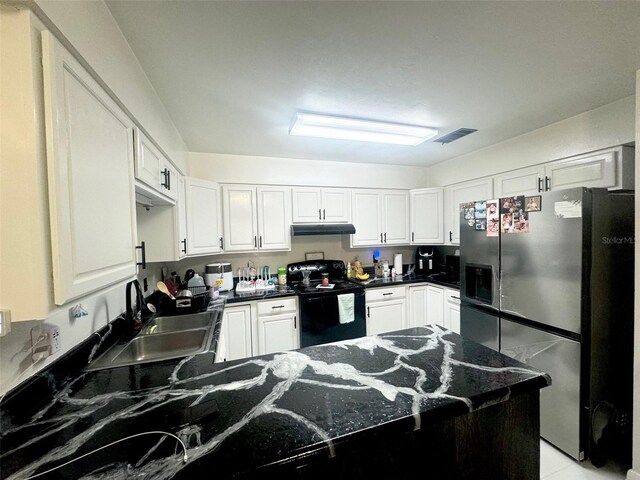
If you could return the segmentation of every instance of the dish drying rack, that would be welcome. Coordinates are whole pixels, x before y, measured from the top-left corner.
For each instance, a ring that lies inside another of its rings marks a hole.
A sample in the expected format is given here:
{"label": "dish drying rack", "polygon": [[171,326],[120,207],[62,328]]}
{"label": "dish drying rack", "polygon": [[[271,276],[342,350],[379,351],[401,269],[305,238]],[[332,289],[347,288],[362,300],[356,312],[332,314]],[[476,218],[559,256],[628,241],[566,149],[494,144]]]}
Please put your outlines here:
{"label": "dish drying rack", "polygon": [[275,289],[275,282],[273,278],[271,278],[269,267],[263,267],[260,271],[260,275],[258,275],[258,271],[251,265],[249,267],[242,269],[238,269],[238,274],[239,280],[234,290],[239,293],[246,293],[270,290]]}

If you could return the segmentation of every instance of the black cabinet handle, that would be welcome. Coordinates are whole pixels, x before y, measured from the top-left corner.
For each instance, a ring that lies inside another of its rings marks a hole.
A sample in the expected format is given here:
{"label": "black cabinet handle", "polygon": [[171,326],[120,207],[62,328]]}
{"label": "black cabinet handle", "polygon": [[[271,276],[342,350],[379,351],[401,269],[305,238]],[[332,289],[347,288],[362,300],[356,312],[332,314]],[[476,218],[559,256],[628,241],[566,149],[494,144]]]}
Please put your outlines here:
{"label": "black cabinet handle", "polygon": [[449,241],[452,242],[452,231],[450,231],[449,234]]}
{"label": "black cabinet handle", "polygon": [[383,235],[384,234],[380,233],[380,242],[383,243]]}
{"label": "black cabinet handle", "polygon": [[389,292],[387,293],[383,293],[383,296],[386,296],[393,295],[393,292]]}
{"label": "black cabinet handle", "polygon": [[321,211],[321,209],[318,210],[319,216],[319,220],[322,220]]}
{"label": "black cabinet handle", "polygon": [[186,238],[181,241],[182,245],[183,243],[183,248],[181,250],[185,255],[187,252],[187,242]]}
{"label": "black cabinet handle", "polygon": [[460,297],[456,296],[451,296],[451,298],[455,299],[460,300]]}
{"label": "black cabinet handle", "polygon": [[257,236],[254,236],[254,247],[257,248]]}
{"label": "black cabinet handle", "polygon": [[386,239],[387,236],[385,232],[384,235],[384,243],[387,243],[387,237]]}
{"label": "black cabinet handle", "polygon": [[549,191],[550,189],[550,178],[549,176],[545,176],[545,191]]}
{"label": "black cabinet handle", "polygon": [[260,236],[259,239],[259,248],[262,248],[262,236]]}
{"label": "black cabinet handle", "polygon": [[538,192],[542,192],[543,190],[543,186],[542,184],[543,180],[542,178],[538,178]]}
{"label": "black cabinet handle", "polygon": [[140,245],[135,247],[136,249],[141,250],[141,254],[142,260],[141,262],[137,262],[136,265],[138,265],[142,267],[142,269],[146,269],[146,258],[145,243],[143,240]]}
{"label": "black cabinet handle", "polygon": [[163,175],[164,179],[161,183],[161,186],[165,188],[169,189],[169,173],[168,169],[165,168],[161,173]]}
{"label": "black cabinet handle", "polygon": [[168,184],[167,190],[171,190],[171,171],[167,170]]}
{"label": "black cabinet handle", "polygon": [[297,316],[294,316],[294,329],[298,328],[297,327]]}
{"label": "black cabinet handle", "polygon": [[370,318],[370,308],[371,307],[367,306],[367,317]]}
{"label": "black cabinet handle", "polygon": [[220,237],[220,249],[223,250],[224,250],[224,246],[223,237]]}
{"label": "black cabinet handle", "polygon": [[411,241],[414,242],[415,240],[415,236],[414,232],[412,232],[412,236]]}
{"label": "black cabinet handle", "polygon": [[323,218],[321,219],[325,220],[326,218],[326,212],[324,208],[323,211]]}
{"label": "black cabinet handle", "polygon": [[284,305],[276,305],[278,306],[273,306],[272,309],[284,308]]}

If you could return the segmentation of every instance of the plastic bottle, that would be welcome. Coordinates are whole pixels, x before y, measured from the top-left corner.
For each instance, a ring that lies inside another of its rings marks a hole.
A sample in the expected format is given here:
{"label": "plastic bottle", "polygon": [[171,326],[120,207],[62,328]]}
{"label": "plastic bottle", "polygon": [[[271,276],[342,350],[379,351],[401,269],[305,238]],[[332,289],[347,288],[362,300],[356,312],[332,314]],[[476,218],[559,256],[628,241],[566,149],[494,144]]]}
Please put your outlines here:
{"label": "plastic bottle", "polygon": [[352,275],[351,263],[349,262],[348,261],[347,266],[346,275],[348,279],[350,279]]}
{"label": "plastic bottle", "polygon": [[278,267],[278,283],[280,286],[284,286],[287,284],[286,275],[286,268],[282,267]]}

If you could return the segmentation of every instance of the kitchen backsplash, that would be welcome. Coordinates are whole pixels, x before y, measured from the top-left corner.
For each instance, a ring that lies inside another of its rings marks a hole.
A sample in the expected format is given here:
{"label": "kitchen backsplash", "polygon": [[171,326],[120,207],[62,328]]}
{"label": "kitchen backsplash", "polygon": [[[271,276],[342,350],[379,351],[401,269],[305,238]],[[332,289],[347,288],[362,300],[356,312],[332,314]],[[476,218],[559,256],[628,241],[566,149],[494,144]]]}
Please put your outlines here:
{"label": "kitchen backsplash", "polygon": [[166,265],[168,273],[175,271],[182,278],[187,269],[193,269],[200,274],[204,273],[205,265],[212,263],[231,262],[235,277],[238,269],[246,266],[249,261],[253,262],[255,267],[270,266],[272,274],[276,273],[278,267],[285,267],[290,263],[304,261],[306,253],[317,252],[322,252],[325,259],[337,259],[345,262],[352,261],[357,257],[365,266],[373,264],[373,254],[376,249],[380,252],[380,260],[388,260],[391,264],[395,253],[402,253],[404,264],[412,264],[414,260],[415,247],[405,246],[395,247],[391,246],[387,247],[349,248],[349,236],[343,236],[314,236],[292,237],[292,246],[291,251],[279,252],[265,252],[235,253],[187,258],[178,262],[158,263],[151,263],[147,265],[147,270],[140,270],[139,277],[141,285],[145,275],[148,279],[149,290],[145,294],[152,292],[161,276],[161,268]]}

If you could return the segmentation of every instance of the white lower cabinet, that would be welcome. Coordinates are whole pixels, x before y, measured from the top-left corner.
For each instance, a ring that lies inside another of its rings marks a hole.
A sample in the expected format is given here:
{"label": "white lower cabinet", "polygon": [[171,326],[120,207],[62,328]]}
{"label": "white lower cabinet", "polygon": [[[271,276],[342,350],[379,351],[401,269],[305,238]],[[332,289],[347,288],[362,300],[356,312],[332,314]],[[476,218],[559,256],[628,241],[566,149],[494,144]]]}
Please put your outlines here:
{"label": "white lower cabinet", "polygon": [[260,355],[291,350],[295,349],[299,347],[299,334],[297,318],[297,297],[274,300],[257,302],[257,350],[256,354]]}
{"label": "white lower cabinet", "polygon": [[226,306],[223,314],[221,330],[216,353],[216,362],[233,360],[245,358],[252,356],[252,326],[251,305]]}
{"label": "white lower cabinet", "polygon": [[368,289],[365,292],[367,316],[366,319],[366,331],[367,335],[376,335],[407,328],[407,312],[406,289],[404,286]]}
{"label": "white lower cabinet", "polygon": [[428,297],[427,292],[428,286],[425,284],[414,285],[408,286],[408,302],[409,316],[408,327],[415,327],[427,325],[427,319]]}
{"label": "white lower cabinet", "polygon": [[458,290],[446,288],[444,290],[445,301],[444,308],[444,327],[456,333],[460,334],[460,295]]}
{"label": "white lower cabinet", "polygon": [[[424,289],[426,300],[422,300],[422,295],[418,294],[411,296],[411,301],[415,298],[419,305],[415,311],[419,311],[423,308],[426,310],[426,321],[422,324],[436,324],[456,333],[460,333],[460,299],[458,290],[430,284],[424,287],[409,287],[415,288],[417,292]],[[427,304],[423,307],[421,302]],[[409,308],[414,309],[413,305]]]}
{"label": "white lower cabinet", "polygon": [[444,288],[439,286],[431,285],[426,286],[427,304],[427,309],[426,324],[436,324],[445,327],[444,316]]}
{"label": "white lower cabinet", "polygon": [[234,304],[226,306],[223,314],[221,330],[216,353],[216,362],[240,359],[260,355],[291,350],[299,348],[299,336],[297,302],[297,297],[286,297],[281,299],[257,301],[240,304]]}

